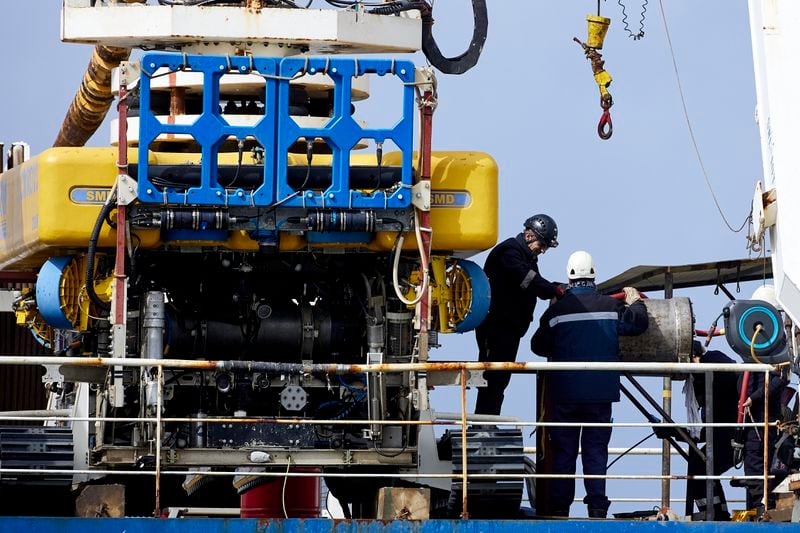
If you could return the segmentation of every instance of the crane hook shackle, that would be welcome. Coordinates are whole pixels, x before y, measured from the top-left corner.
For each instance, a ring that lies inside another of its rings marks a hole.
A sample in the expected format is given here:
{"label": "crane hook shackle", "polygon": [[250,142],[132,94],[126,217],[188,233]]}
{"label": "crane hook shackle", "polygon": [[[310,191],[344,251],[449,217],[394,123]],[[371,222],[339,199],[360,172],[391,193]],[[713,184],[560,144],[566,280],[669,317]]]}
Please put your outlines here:
{"label": "crane hook shackle", "polygon": [[601,99],[601,107],[603,111],[597,127],[598,136],[603,140],[609,140],[613,134],[613,124],[610,112],[610,107],[614,104],[610,94],[606,93]]}
{"label": "crane hook shackle", "polygon": [[592,47],[575,37],[573,41],[580,45],[584,52],[586,58],[590,61],[594,78],[600,93],[600,102],[603,113],[597,127],[597,131],[600,138],[604,140],[610,139],[613,133],[613,125],[610,113],[610,108],[613,104],[613,99],[608,89],[612,81],[611,75],[605,70],[602,55],[598,52],[596,48]]}

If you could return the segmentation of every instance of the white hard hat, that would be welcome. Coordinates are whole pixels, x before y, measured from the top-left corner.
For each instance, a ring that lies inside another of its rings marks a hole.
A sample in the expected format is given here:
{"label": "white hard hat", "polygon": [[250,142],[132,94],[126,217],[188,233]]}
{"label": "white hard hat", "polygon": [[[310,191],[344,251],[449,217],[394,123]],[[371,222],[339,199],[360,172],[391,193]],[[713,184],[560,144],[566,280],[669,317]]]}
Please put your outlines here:
{"label": "white hard hat", "polygon": [[584,251],[575,251],[569,258],[566,269],[568,280],[583,279],[595,279],[595,270],[593,260],[590,254]]}
{"label": "white hard hat", "polygon": [[782,311],[782,307],[778,301],[775,292],[774,285],[770,284],[766,284],[759,287],[752,293],[751,300],[759,300],[764,301],[774,306],[778,311]]}

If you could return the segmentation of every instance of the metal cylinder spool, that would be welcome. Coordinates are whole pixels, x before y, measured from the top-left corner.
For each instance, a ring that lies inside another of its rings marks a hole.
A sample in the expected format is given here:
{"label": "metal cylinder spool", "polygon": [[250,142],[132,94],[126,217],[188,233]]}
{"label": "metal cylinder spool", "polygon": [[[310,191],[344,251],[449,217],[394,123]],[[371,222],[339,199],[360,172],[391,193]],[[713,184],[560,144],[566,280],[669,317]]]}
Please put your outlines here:
{"label": "metal cylinder spool", "polygon": [[639,336],[619,338],[620,359],[625,362],[689,362],[694,334],[694,317],[690,300],[684,297],[669,299],[649,299],[643,300],[648,312],[649,324],[647,331]]}
{"label": "metal cylinder spool", "polygon": [[409,355],[413,348],[413,333],[412,328],[413,314],[406,312],[387,312],[387,325],[386,354],[390,362],[397,362],[398,358],[402,358]]}
{"label": "metal cylinder spool", "polygon": [[163,358],[164,350],[163,341],[165,325],[165,312],[164,293],[157,291],[148,291],[145,295],[142,326],[144,337],[144,345],[142,348],[142,356],[146,358],[157,359]]}

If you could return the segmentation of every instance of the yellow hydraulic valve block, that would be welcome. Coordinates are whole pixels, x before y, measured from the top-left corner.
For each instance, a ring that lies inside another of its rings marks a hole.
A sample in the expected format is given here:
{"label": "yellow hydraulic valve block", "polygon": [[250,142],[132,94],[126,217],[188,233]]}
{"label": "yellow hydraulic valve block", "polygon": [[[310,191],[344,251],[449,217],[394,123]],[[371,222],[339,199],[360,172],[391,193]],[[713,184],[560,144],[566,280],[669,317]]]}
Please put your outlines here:
{"label": "yellow hydraulic valve block", "polygon": [[13,309],[15,313],[17,326],[26,327],[31,331],[34,338],[43,346],[48,349],[52,348],[55,334],[54,329],[45,323],[44,319],[38,311],[35,299],[35,291],[31,288],[26,288],[21,291],[20,297],[16,299],[13,305]]}

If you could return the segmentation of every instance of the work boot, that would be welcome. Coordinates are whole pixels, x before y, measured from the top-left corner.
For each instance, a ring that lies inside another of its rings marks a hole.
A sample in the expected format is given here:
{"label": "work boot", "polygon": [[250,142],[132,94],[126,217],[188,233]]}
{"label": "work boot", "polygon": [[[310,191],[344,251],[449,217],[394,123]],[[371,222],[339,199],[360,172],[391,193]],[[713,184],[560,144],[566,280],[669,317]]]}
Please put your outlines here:
{"label": "work boot", "polygon": [[593,509],[589,508],[588,513],[589,518],[606,518],[607,516],[607,510],[603,509]]}

